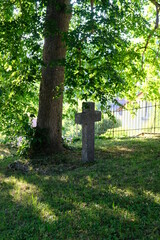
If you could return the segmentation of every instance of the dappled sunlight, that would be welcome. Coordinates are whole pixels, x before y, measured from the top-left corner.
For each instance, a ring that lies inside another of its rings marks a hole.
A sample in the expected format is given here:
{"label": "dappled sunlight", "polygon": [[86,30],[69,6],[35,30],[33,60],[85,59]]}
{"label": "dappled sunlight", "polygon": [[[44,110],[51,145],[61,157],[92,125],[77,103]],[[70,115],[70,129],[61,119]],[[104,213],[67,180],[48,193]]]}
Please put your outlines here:
{"label": "dappled sunlight", "polygon": [[93,187],[94,185],[95,179],[90,176],[86,176],[86,178],[85,178],[87,182],[86,185],[86,187]]}
{"label": "dappled sunlight", "polygon": [[134,152],[134,149],[126,147],[116,146],[111,148],[106,145],[107,146],[101,146],[97,148],[107,152],[113,153],[117,152],[116,153],[118,152],[119,153],[123,152],[121,153],[129,153]]}
{"label": "dappled sunlight", "polygon": [[118,146],[115,148],[119,151],[129,152],[133,152],[134,150],[130,148],[119,146]]}
{"label": "dappled sunlight", "polygon": [[[119,219],[122,221],[138,222],[138,217],[134,211],[130,212],[127,208],[127,204],[125,209],[123,206],[117,205],[113,201],[111,206],[110,204],[111,198],[108,204],[103,202],[106,194],[106,198],[110,192],[111,196],[116,194],[120,196],[127,197],[134,196],[134,193],[129,189],[122,189],[117,187],[110,184],[107,188],[103,187],[99,190],[102,191],[103,198],[101,199],[102,196],[98,196],[101,198],[98,201],[94,199],[90,202],[87,198],[86,201],[82,201],[78,197],[75,198],[71,196],[62,194],[60,201],[59,199],[59,204],[58,208],[54,209],[52,202],[56,201],[54,199],[46,202],[45,192],[43,192],[41,188],[31,183],[26,182],[23,178],[17,179],[12,176],[4,180],[7,183],[12,184],[12,189],[9,190],[9,194],[12,196],[13,200],[17,205],[18,202],[21,206],[28,207],[44,222],[47,222],[52,225],[55,221],[59,221],[60,213],[62,211],[64,211],[66,217],[71,217],[72,220],[75,215],[79,221],[82,217],[82,219],[86,216],[92,219],[98,220],[103,215],[106,213],[106,215],[115,217],[115,219]],[[97,187],[98,190],[98,185],[94,185],[95,179],[89,175],[85,177],[85,181],[87,180],[87,184],[85,182],[85,186],[90,188],[94,186],[94,191]],[[69,175],[62,175],[61,176],[57,176],[56,181],[65,182],[65,183],[69,182]],[[49,178],[45,177],[45,180],[49,181]],[[110,180],[111,176],[110,175],[107,176]],[[63,205],[65,202],[65,207],[63,210]],[[85,200],[85,195],[83,199]],[[72,202],[73,208],[71,205]]]}
{"label": "dappled sunlight", "polygon": [[28,200],[30,197],[32,193],[36,194],[38,193],[38,189],[34,184],[28,183],[24,180],[22,179],[18,179],[13,176],[6,178],[5,181],[8,185],[8,183],[13,185],[13,189],[11,189],[9,193],[10,193],[10,194],[13,198],[14,199],[17,201],[22,201],[24,196],[28,196]]}
{"label": "dappled sunlight", "polygon": [[[143,152],[145,148],[145,144],[146,145],[152,140],[147,138],[139,139],[134,139],[128,138],[130,139],[115,139],[113,140],[103,139],[103,141],[99,139],[98,138],[95,142],[95,145],[97,150],[101,150],[105,153],[118,154],[122,152],[123,153],[133,153],[138,150],[138,152]],[[151,138],[156,140],[154,141],[159,141],[159,138],[153,138]],[[139,148],[137,150],[137,148],[139,144]]]}
{"label": "dappled sunlight", "polygon": [[5,178],[5,182],[13,185],[13,187],[14,188],[10,189],[9,193],[12,197],[15,202],[26,207],[30,206],[33,211],[34,212],[39,215],[40,218],[44,221],[51,223],[56,220],[57,220],[57,218],[53,210],[48,204],[41,201],[41,192],[39,188],[36,185],[29,183],[22,179],[17,179],[13,176],[6,179]]}
{"label": "dappled sunlight", "polygon": [[144,190],[143,193],[144,194],[146,198],[150,199],[155,202],[155,203],[160,205],[160,194],[158,193],[156,194],[150,191],[146,190]]}
{"label": "dappled sunlight", "polygon": [[45,203],[38,198],[37,196],[33,195],[32,196],[30,204],[33,209],[37,214],[38,212],[38,214],[41,219],[42,220],[46,222],[52,223],[57,220],[58,220],[58,218],[55,213],[53,209],[48,205],[50,204]]}
{"label": "dappled sunlight", "polygon": [[107,141],[104,141],[101,145],[99,144],[96,146],[97,150],[101,150],[107,153],[115,153],[113,154],[118,153],[131,153],[135,151],[134,147],[133,149],[132,146],[129,146],[117,145],[116,142],[114,146],[114,144],[112,145],[108,145]]}
{"label": "dappled sunlight", "polygon": [[103,208],[103,206],[99,204],[95,203],[94,205],[95,209],[102,210]]}
{"label": "dappled sunlight", "polygon": [[0,144],[0,160],[7,156],[9,156],[11,153],[10,149],[5,146],[7,145],[4,145]]}
{"label": "dappled sunlight", "polygon": [[89,212],[86,214],[90,214],[95,217],[95,220],[101,216],[101,214],[104,215],[105,213],[107,217],[111,216],[122,220],[122,221],[139,222],[139,218],[134,211],[130,212],[129,210],[125,208],[121,208],[120,206],[115,205],[115,203],[113,202],[111,207],[107,206],[107,204],[100,203],[102,204],[94,203],[95,202],[88,204],[85,202],[81,202],[77,203],[74,203],[75,206],[77,210],[76,209],[76,213],[78,210],[79,214],[83,214],[83,212]]}
{"label": "dappled sunlight", "polygon": [[81,210],[87,209],[88,207],[87,203],[85,202],[74,202],[74,207],[75,205],[76,209]]}
{"label": "dappled sunlight", "polygon": [[[88,187],[92,187],[90,188],[95,189],[97,190],[104,194],[105,193],[115,194],[120,196],[121,197],[132,197],[134,198],[136,196],[134,191],[128,188],[125,188],[123,189],[111,184],[106,182],[106,184],[103,183],[102,185],[97,183],[99,182],[93,179],[91,180],[92,179],[88,176],[87,175],[87,179],[91,179],[90,180],[87,185],[85,186]],[[106,179],[107,180],[111,180],[111,176],[109,174]]]}
{"label": "dappled sunlight", "polygon": [[[117,239],[140,239],[142,235],[148,239],[158,239],[160,230],[159,225],[160,193],[159,195],[159,141],[151,143],[146,141],[146,143],[138,141],[107,143],[105,151],[97,151],[100,159],[91,164],[79,164],[77,168],[70,168],[71,164],[65,163],[54,165],[51,162],[47,165],[38,165],[39,171],[34,168],[24,174],[22,170],[8,169],[6,164],[1,170],[1,175],[0,179],[2,183],[1,197],[4,208],[0,217],[0,221],[7,218],[4,222],[5,235],[8,232],[7,223],[11,218],[10,230],[15,221],[17,225],[13,227],[23,236],[23,232],[25,227],[29,240],[30,234],[38,236],[42,239],[45,235],[47,239],[65,239],[69,236],[73,239],[102,239],[108,236]],[[73,164],[77,166],[74,162],[75,157],[77,162],[76,152],[70,152],[70,156],[73,160]],[[47,173],[46,168],[50,170]],[[23,240],[23,237],[18,238]],[[80,155],[78,150],[78,157]]]}
{"label": "dappled sunlight", "polygon": [[109,192],[113,194],[119,194],[117,195],[128,197],[129,196],[134,197],[135,195],[135,194],[131,189],[127,189],[126,187],[126,189],[122,189],[115,186],[113,186],[110,184],[108,188],[108,192]]}
{"label": "dappled sunlight", "polygon": [[61,182],[67,183],[69,180],[69,179],[68,175],[61,175],[60,177],[59,175],[57,179]]}
{"label": "dappled sunlight", "polygon": [[4,181],[6,177],[3,173],[0,173],[0,181]]}
{"label": "dappled sunlight", "polygon": [[122,208],[118,206],[115,206],[113,202],[112,208],[113,207],[112,213],[116,215],[119,215],[119,217],[124,219],[128,221],[134,222],[136,221],[138,222],[139,220],[135,213],[133,211],[131,212],[125,208]]}

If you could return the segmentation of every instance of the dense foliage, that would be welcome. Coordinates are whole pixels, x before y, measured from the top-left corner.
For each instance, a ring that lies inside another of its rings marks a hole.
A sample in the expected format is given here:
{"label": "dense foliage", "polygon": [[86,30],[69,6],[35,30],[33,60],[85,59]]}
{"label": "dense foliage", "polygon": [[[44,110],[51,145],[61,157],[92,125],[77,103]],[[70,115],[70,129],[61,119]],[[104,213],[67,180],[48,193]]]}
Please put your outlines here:
{"label": "dense foliage", "polygon": [[73,97],[87,100],[88,98],[90,99],[97,100],[104,104],[118,94],[126,94],[129,90],[133,94],[133,89],[142,76],[141,59],[141,53],[135,50],[135,46],[133,43],[133,38],[137,38],[146,32],[145,25],[147,24],[145,20],[142,16],[143,10],[143,1],[97,1],[92,11],[88,3],[81,4],[80,2],[77,3],[73,11],[73,15],[71,27],[69,34],[69,44],[67,57],[66,78],[66,82],[67,88],[66,93],[72,100]]}
{"label": "dense foliage", "polygon": [[[158,68],[159,66],[159,53],[158,30],[153,31],[156,17],[155,5],[146,0],[126,1],[96,0],[92,6],[91,2],[87,0],[83,1],[72,1],[72,19],[67,40],[68,49],[66,61],[65,101],[75,104],[77,99],[86,100],[95,100],[100,102],[104,105],[118,95],[133,98],[139,87],[145,78],[145,73],[146,69],[155,76],[159,76]],[[43,43],[44,20],[46,5],[46,1],[24,0],[19,1],[5,0],[0,2],[0,119],[1,121],[0,130],[6,134],[12,136],[20,136],[24,135],[30,130],[31,120],[37,115],[39,83],[41,78],[42,55]],[[156,94],[160,94],[158,89],[152,86],[155,82],[150,79],[145,84],[146,93],[152,92],[152,99]],[[147,40],[151,47],[145,49]],[[149,65],[149,70],[145,67]]]}
{"label": "dense foliage", "polygon": [[0,115],[1,123],[0,130],[4,131],[6,135],[24,135],[30,128],[30,121],[32,117],[34,117],[37,111],[38,99],[38,93],[39,83],[41,76],[42,52],[42,33],[43,29],[41,21],[41,17],[43,8],[35,4],[35,2],[26,0],[28,1],[4,1],[0,3],[0,54]]}

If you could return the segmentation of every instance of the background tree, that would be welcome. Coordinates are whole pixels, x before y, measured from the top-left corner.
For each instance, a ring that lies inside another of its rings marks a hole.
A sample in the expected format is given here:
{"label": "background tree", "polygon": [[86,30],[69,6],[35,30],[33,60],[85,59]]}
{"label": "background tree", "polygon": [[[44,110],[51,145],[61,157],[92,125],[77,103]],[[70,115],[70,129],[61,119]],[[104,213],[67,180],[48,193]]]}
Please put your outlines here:
{"label": "background tree", "polygon": [[[148,35],[144,36],[141,43],[140,42],[139,47],[143,49],[142,56],[142,65],[146,72],[146,77],[143,82],[141,86],[141,91],[143,91],[145,99],[152,101],[159,101],[160,97],[160,84],[159,80],[160,74],[159,70],[160,62],[160,37],[159,22],[159,18],[160,4],[157,2],[159,1],[151,0],[146,13],[147,21],[150,22],[150,28],[148,32]],[[144,43],[145,40],[145,45]]]}

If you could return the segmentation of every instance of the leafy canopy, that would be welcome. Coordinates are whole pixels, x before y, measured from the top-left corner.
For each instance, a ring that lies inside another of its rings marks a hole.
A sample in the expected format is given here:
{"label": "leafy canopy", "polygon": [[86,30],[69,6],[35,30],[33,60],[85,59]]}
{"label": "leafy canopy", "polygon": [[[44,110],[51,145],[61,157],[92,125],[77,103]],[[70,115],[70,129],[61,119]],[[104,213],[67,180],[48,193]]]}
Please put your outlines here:
{"label": "leafy canopy", "polygon": [[[152,71],[153,65],[155,77],[160,74],[157,70],[159,66],[158,35],[157,30],[152,34],[149,43],[152,47],[144,50],[145,45],[154,25],[156,13],[154,4],[146,0],[138,0],[134,1],[126,0],[99,0],[95,1],[93,6],[90,1],[84,0],[83,2],[78,0],[72,2],[72,18],[68,35],[66,36],[67,50],[68,48],[65,65],[65,101],[72,103],[76,103],[77,99],[86,100],[95,100],[101,102],[103,106],[117,95],[133,98],[139,87],[145,78],[145,74],[147,63]],[[38,108],[38,95],[39,83],[41,79],[42,55],[44,34],[45,14],[47,1],[25,0],[5,0],[0,2],[0,116],[1,122],[0,131],[12,136],[23,135],[31,131],[30,125],[32,117],[36,116]],[[142,64],[142,55],[145,55],[145,63]],[[146,14],[149,5],[151,7]]]}

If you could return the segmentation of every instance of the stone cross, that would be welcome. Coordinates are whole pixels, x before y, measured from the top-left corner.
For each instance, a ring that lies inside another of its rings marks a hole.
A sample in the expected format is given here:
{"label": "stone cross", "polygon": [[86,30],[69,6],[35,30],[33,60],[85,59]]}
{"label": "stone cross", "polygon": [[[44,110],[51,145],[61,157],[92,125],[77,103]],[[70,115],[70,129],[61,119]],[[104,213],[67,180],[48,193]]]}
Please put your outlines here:
{"label": "stone cross", "polygon": [[95,104],[92,102],[84,102],[82,105],[82,113],[77,113],[75,116],[75,122],[82,125],[82,161],[85,162],[90,162],[94,161],[94,136],[95,132],[94,127],[94,122],[102,120],[101,119],[101,112],[99,111],[95,111]]}

